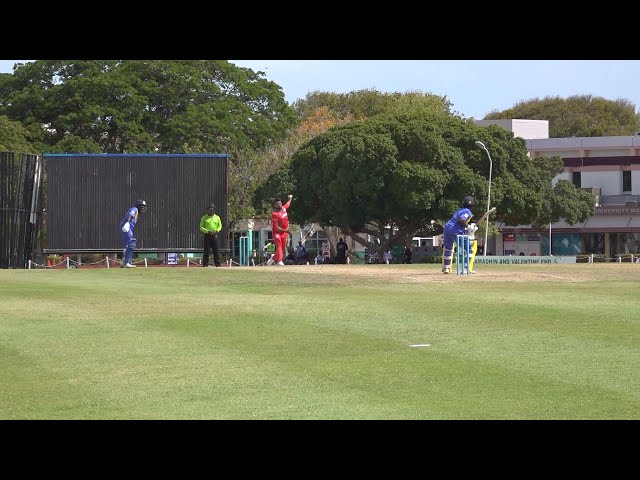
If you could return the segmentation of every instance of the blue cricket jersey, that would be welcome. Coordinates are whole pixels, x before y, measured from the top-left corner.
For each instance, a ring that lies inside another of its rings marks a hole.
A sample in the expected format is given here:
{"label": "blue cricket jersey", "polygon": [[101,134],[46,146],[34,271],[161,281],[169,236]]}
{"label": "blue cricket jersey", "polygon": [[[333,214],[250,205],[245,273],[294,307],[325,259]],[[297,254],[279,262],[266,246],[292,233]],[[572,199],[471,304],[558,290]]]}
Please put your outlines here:
{"label": "blue cricket jersey", "polygon": [[129,221],[130,225],[130,232],[132,235],[134,227],[137,221],[138,215],[138,211],[137,207],[131,207],[127,212],[119,224],[119,225],[121,229],[126,222],[130,215],[131,216],[131,220]]}
{"label": "blue cricket jersey", "polygon": [[470,209],[466,208],[462,208],[455,212],[451,219],[447,221],[444,227],[445,231],[452,234],[459,235],[464,235],[466,226],[470,221],[473,216],[473,214]]}

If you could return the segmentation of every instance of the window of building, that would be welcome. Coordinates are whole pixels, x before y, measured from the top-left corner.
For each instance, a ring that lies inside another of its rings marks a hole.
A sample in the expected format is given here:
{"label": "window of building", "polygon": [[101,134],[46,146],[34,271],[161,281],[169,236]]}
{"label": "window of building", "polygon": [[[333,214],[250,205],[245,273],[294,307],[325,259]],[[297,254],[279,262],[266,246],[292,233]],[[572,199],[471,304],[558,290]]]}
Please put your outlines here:
{"label": "window of building", "polygon": [[622,175],[623,183],[623,192],[631,192],[632,190],[631,175],[631,171],[623,171],[623,177]]}
{"label": "window of building", "polygon": [[581,172],[573,172],[572,177],[572,181],[573,185],[577,188],[581,188]]}
{"label": "window of building", "polygon": [[328,243],[329,241],[325,234],[322,230],[315,231],[311,236],[306,238],[304,245],[307,251],[314,250],[322,250],[322,243]]}
{"label": "window of building", "polygon": [[413,237],[412,240],[412,245],[415,247],[432,247],[434,242],[433,241],[433,237]]}

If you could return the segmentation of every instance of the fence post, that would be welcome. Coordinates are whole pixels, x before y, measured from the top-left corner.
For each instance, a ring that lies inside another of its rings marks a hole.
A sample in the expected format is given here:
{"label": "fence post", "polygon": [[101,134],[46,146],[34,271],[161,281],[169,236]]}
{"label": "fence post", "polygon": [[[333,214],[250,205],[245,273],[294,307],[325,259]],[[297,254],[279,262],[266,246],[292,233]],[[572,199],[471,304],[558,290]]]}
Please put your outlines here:
{"label": "fence post", "polygon": [[66,268],[69,269],[70,267],[69,257],[67,255],[66,260]]}
{"label": "fence post", "polygon": [[147,268],[147,259],[145,256],[144,260],[145,268]]}
{"label": "fence post", "polygon": [[106,263],[106,267],[109,268],[110,268],[109,259],[108,254],[106,257],[105,255]]}

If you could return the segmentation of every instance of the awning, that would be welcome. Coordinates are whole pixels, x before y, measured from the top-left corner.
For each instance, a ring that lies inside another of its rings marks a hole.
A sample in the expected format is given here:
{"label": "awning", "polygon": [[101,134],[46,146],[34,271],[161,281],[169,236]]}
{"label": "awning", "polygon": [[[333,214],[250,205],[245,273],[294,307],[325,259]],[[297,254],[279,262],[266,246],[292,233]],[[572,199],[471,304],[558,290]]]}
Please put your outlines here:
{"label": "awning", "polygon": [[640,232],[640,216],[632,216],[629,224],[627,228],[631,230],[628,231],[634,232],[632,233]]}
{"label": "awning", "polygon": [[[619,216],[595,216],[591,217],[585,222],[581,222],[571,225],[563,221],[552,223],[551,228],[552,232],[561,233],[640,233],[640,216],[636,215],[633,216],[625,215]],[[541,232],[548,231],[548,227],[542,230],[537,230],[528,225],[509,226],[498,223],[495,225],[501,229],[503,233],[522,233]]]}
{"label": "awning", "polygon": [[[528,233],[541,233],[548,232],[550,226],[547,226],[541,230],[539,229],[534,229],[529,225],[508,226],[501,223],[496,223],[496,226],[504,233],[519,233],[523,234]],[[570,225],[563,221],[551,223],[551,230],[557,232],[564,232],[568,233],[577,232],[584,228],[585,222],[581,222],[574,225]]]}
{"label": "awning", "polygon": [[629,232],[629,226],[633,217],[627,216],[595,216],[588,219],[588,220],[581,229],[581,231],[590,232],[603,232],[618,233]]}

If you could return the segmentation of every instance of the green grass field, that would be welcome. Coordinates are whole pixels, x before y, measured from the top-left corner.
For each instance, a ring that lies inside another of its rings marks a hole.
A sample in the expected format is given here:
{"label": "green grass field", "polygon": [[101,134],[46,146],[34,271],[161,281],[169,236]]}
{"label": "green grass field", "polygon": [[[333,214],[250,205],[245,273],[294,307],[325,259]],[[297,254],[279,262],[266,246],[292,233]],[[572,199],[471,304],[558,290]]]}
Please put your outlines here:
{"label": "green grass field", "polygon": [[2,368],[0,395],[0,419],[561,419],[640,419],[640,264],[564,264],[549,266],[478,266],[476,276],[441,275],[438,265],[363,265],[197,268],[139,268],[134,270],[95,268],[63,270],[0,270],[0,361]]}

